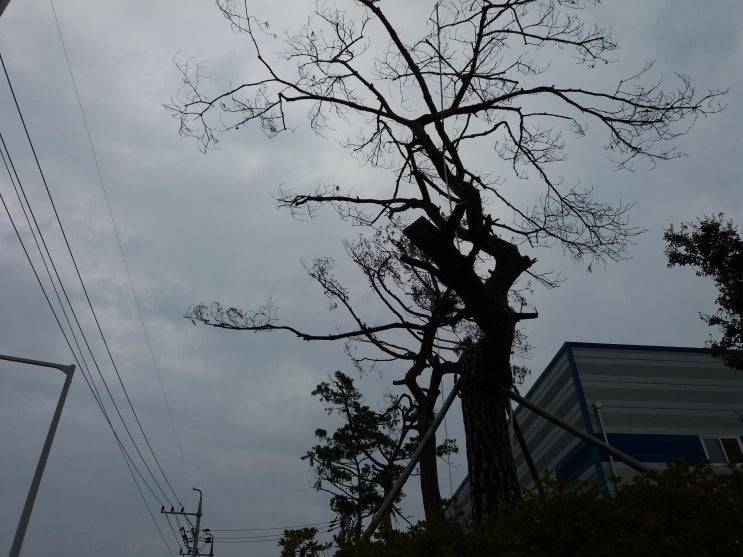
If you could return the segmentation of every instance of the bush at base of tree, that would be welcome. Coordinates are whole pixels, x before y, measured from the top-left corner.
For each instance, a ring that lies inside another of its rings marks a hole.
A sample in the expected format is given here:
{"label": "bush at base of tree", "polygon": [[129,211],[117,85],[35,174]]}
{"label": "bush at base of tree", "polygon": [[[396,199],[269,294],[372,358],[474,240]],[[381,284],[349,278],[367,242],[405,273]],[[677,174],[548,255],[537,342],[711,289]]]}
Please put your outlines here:
{"label": "bush at base of tree", "polygon": [[601,498],[597,486],[588,483],[563,480],[547,480],[544,496],[528,495],[498,521],[469,530],[455,524],[443,522],[433,525],[419,524],[407,532],[388,532],[378,541],[341,549],[335,554],[339,557],[572,557],[609,555],[616,557],[743,556],[743,472],[740,468],[722,472],[707,465],[674,464],[663,472],[639,478],[620,487],[616,496],[607,499]]}

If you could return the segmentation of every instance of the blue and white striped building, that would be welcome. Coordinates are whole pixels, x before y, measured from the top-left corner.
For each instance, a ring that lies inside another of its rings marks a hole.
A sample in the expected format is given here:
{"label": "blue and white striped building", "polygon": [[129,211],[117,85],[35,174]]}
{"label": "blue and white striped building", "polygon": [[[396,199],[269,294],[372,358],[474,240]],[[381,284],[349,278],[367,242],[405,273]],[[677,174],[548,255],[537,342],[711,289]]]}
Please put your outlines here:
{"label": "blue and white striped building", "polygon": [[[700,462],[706,460],[722,464],[728,461],[743,462],[743,372],[728,368],[707,349],[566,342],[524,398],[653,468],[661,468],[674,461]],[[637,474],[634,470],[523,407],[517,407],[514,412],[538,472],[542,475],[546,471],[573,479],[589,479],[597,482],[605,495],[614,489],[613,478],[627,478]],[[523,489],[533,488],[534,482],[520,446],[514,438],[513,449],[519,480]],[[466,478],[455,496],[464,512],[468,510],[468,486]]]}

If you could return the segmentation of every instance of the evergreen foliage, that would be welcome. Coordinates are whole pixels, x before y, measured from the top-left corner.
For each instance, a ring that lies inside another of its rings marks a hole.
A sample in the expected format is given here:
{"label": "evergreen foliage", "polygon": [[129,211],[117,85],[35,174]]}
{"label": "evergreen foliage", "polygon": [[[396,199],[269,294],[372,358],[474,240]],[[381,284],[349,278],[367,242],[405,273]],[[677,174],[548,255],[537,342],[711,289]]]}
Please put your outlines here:
{"label": "evergreen foliage", "polygon": [[434,524],[421,523],[406,532],[385,532],[375,542],[342,548],[336,553],[337,557],[591,557],[603,555],[619,557],[739,556],[743,555],[743,469],[716,469],[708,464],[691,466],[681,463],[671,465],[665,471],[638,478],[620,487],[616,496],[601,499],[597,485],[586,482],[550,479],[545,482],[545,495],[527,494],[523,500],[515,503],[500,519],[469,530],[451,521]]}
{"label": "evergreen foliage", "polygon": [[373,514],[380,505],[398,477],[414,448],[410,441],[411,428],[410,411],[407,397],[389,398],[387,407],[378,412],[368,406],[351,378],[337,370],[328,382],[320,383],[312,393],[328,405],[326,411],[330,414],[338,414],[343,420],[341,427],[331,433],[324,429],[317,429],[314,434],[318,442],[301,459],[309,461],[315,478],[314,489],[331,494],[330,508],[335,513],[340,525],[340,538],[357,540],[361,533],[363,520]]}

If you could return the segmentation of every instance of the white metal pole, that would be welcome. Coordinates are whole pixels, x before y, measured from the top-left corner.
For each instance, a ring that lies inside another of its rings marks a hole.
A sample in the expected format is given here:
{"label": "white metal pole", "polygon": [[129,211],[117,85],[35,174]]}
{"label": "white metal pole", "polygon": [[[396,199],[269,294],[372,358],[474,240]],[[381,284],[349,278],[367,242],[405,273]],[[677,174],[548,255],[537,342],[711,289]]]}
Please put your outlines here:
{"label": "white metal pole", "polygon": [[598,448],[603,450],[625,464],[637,471],[642,473],[646,473],[652,471],[650,467],[608,444],[585,432],[512,391],[502,387],[495,387],[511,399],[579,438]]}
{"label": "white metal pole", "polygon": [[52,363],[0,355],[0,359],[41,366],[57,368],[65,373],[66,377],[38,463],[34,475],[14,538],[9,557],[18,557],[19,555],[35,500],[57,427],[75,369],[74,365],[66,366]]}
{"label": "white metal pole", "polygon": [[5,9],[8,5],[10,1],[11,0],[0,0],[0,15],[1,17]]}

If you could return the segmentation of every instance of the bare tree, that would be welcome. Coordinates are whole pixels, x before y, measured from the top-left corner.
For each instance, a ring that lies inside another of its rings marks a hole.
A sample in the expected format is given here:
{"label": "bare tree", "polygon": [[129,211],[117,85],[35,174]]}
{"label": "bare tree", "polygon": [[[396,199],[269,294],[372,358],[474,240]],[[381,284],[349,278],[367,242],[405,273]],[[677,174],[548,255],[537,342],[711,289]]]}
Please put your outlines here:
{"label": "bare tree", "polygon": [[[352,319],[352,325],[344,330],[331,333],[309,333],[280,322],[271,301],[257,311],[246,312],[234,307],[224,309],[219,303],[194,305],[189,308],[186,317],[222,328],[255,331],[288,331],[306,341],[331,340],[347,341],[347,353],[359,370],[366,371],[379,367],[403,367],[403,377],[392,383],[406,387],[412,401],[409,423],[421,439],[436,418],[435,409],[441,393],[441,383],[445,374],[458,372],[457,356],[470,337],[477,335],[476,325],[468,318],[458,297],[450,290],[443,287],[435,276],[426,271],[405,266],[399,259],[401,253],[416,253],[417,257],[423,257],[399,231],[397,227],[391,225],[368,236],[361,236],[346,243],[347,252],[366,278],[370,288],[388,316],[386,321],[373,325],[366,323],[356,309],[349,293],[334,275],[332,261],[326,258],[316,259],[307,269],[308,273],[319,285],[329,300],[331,308],[342,307]],[[424,510],[428,520],[443,513],[436,459],[447,451],[455,451],[457,446],[449,440],[438,446],[434,434],[427,443],[419,462],[419,473]]]}
{"label": "bare tree", "polygon": [[[697,116],[719,111],[719,90],[697,95],[688,77],[680,74],[677,88],[668,91],[652,80],[650,63],[609,90],[595,90],[564,83],[566,74],[549,71],[550,61],[567,57],[589,69],[609,62],[616,45],[608,29],[584,24],[580,11],[593,2],[578,0],[442,0],[433,5],[418,37],[410,39],[392,17],[393,5],[375,0],[358,0],[339,6],[321,2],[299,30],[283,35],[283,50],[274,57],[264,47],[276,37],[267,23],[253,16],[246,5],[217,2],[233,28],[247,34],[264,74],[213,96],[204,91],[198,65],[183,64],[183,87],[169,107],[180,122],[180,133],[195,137],[204,151],[215,145],[218,134],[254,122],[270,137],[288,129],[287,106],[305,105],[313,129],[322,136],[336,133],[332,126],[348,122],[356,132],[342,143],[364,162],[390,171],[391,179],[385,192],[364,197],[340,186],[324,186],[307,195],[281,191],[278,205],[311,215],[318,205],[329,204],[356,223],[374,225],[389,217],[403,224],[405,236],[417,250],[395,256],[411,272],[427,272],[461,303],[462,311],[483,333],[464,359],[462,394],[474,519],[479,522],[519,494],[507,437],[508,400],[501,392],[513,384],[510,360],[518,322],[538,316],[512,304],[510,294],[519,277],[534,275],[535,259],[523,250],[555,245],[573,258],[593,261],[622,260],[637,229],[627,224],[628,205],[612,206],[593,197],[591,189],[569,184],[553,172],[553,164],[566,159],[565,134],[606,133],[606,146],[618,168],[630,168],[641,159],[654,163],[679,156],[672,141],[687,131]],[[496,156],[483,168],[473,149],[482,142],[494,146]],[[514,183],[532,195],[512,195]],[[361,322],[365,331],[375,333],[383,330]],[[417,329],[424,345],[426,328]]]}

